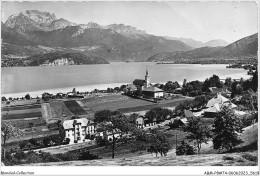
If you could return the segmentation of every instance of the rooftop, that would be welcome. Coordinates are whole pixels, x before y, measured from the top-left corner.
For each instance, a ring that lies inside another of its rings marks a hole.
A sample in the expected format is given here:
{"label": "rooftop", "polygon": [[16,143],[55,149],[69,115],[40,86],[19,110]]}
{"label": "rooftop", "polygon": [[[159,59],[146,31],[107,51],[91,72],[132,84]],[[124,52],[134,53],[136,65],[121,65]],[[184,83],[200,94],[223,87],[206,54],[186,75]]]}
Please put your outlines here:
{"label": "rooftop", "polygon": [[63,124],[64,129],[70,129],[75,127],[73,125],[76,121],[77,124],[80,123],[82,127],[83,126],[87,126],[89,121],[87,120],[89,119],[83,118],[81,119],[66,120],[64,121]]}
{"label": "rooftop", "polygon": [[163,90],[156,87],[147,87],[149,88],[145,88],[141,91],[152,92],[165,92]]}

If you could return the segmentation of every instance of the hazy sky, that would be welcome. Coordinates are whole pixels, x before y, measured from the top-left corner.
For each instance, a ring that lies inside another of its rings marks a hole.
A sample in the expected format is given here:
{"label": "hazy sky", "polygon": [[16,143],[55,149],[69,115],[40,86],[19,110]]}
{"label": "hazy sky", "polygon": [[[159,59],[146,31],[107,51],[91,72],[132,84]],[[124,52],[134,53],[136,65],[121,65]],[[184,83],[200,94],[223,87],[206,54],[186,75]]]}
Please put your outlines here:
{"label": "hazy sky", "polygon": [[150,34],[162,36],[180,37],[191,38],[202,41],[206,41],[214,39],[223,39],[229,42],[231,42],[255,33],[258,31],[257,17],[258,13],[257,4],[253,2],[176,2],[103,2],[2,2],[2,20],[4,23],[9,16],[27,10],[37,10],[55,13],[57,18],[64,18],[70,21],[80,24],[85,24],[91,21],[102,25],[106,25],[116,23],[121,23],[133,26]]}

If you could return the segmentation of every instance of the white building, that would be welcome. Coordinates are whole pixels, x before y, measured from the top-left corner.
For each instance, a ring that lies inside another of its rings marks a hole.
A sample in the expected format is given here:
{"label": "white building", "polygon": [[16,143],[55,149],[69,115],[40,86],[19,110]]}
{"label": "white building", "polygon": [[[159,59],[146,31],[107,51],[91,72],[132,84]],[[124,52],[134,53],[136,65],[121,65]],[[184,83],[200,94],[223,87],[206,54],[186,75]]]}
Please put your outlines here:
{"label": "white building", "polygon": [[83,119],[65,120],[63,123],[63,127],[65,131],[65,139],[67,138],[71,139],[70,140],[69,144],[78,143],[89,141],[95,138],[93,138],[96,132],[96,128],[93,122],[92,122],[85,118],[81,118]]}
{"label": "white building", "polygon": [[214,117],[216,113],[220,112],[220,111],[222,107],[222,106],[226,106],[230,108],[234,108],[238,107],[234,104],[228,99],[221,95],[221,93],[218,93],[217,96],[209,100],[206,106],[208,108],[204,110],[204,115],[210,117]]}
{"label": "white building", "polygon": [[164,96],[164,91],[156,87],[147,87],[149,88],[144,88],[142,91],[143,95],[154,98],[160,98]]}

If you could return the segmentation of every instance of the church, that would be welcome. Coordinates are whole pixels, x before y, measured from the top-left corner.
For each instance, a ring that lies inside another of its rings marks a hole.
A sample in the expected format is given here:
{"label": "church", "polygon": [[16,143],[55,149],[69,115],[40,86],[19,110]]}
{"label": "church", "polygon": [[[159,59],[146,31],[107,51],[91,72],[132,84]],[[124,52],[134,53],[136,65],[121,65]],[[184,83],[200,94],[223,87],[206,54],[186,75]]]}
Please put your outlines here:
{"label": "church", "polygon": [[146,68],[146,73],[144,81],[143,79],[135,79],[133,82],[134,85],[136,86],[137,90],[141,91],[143,96],[151,98],[160,98],[164,96],[164,91],[156,87],[152,86],[152,84],[150,82],[150,77],[147,69]]}

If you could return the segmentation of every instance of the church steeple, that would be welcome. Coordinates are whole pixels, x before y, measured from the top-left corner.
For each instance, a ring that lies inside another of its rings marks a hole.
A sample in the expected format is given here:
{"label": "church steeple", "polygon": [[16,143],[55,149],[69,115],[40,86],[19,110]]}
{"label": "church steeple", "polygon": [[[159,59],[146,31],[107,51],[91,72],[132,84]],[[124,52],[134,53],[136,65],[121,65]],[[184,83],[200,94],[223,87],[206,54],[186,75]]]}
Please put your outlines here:
{"label": "church steeple", "polygon": [[147,67],[146,70],[146,76],[149,76]]}
{"label": "church steeple", "polygon": [[150,78],[147,67],[146,69],[145,82],[145,83],[144,87],[147,88],[150,86]]}

